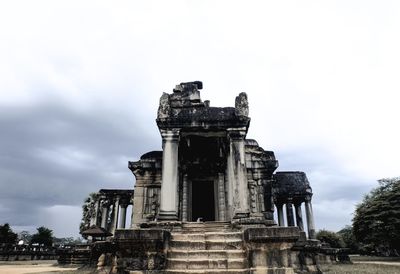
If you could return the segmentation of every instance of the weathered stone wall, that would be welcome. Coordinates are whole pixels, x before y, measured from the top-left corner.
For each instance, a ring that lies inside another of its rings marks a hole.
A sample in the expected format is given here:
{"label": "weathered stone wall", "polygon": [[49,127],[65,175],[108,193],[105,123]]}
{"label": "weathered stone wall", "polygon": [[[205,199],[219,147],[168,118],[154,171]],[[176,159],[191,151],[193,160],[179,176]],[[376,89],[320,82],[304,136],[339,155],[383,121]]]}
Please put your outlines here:
{"label": "weathered stone wall", "polygon": [[114,242],[116,245],[116,255],[118,258],[118,264],[117,266],[119,273],[125,273],[128,271],[134,271],[138,270],[147,271],[165,270],[167,261],[166,256],[170,235],[168,231],[160,229],[132,229],[130,230],[117,230],[115,235]]}
{"label": "weathered stone wall", "polygon": [[296,249],[296,245],[305,238],[297,227],[270,227],[266,228],[249,228],[244,231],[244,238],[247,244],[247,248],[249,253],[249,267],[252,271],[252,273],[282,273],[286,274],[293,273],[320,273],[316,261],[316,256],[317,254],[313,248],[309,250],[299,246]]}
{"label": "weathered stone wall", "polygon": [[129,168],[135,176],[136,180],[135,185],[135,194],[133,200],[134,205],[133,210],[132,227],[137,227],[138,224],[150,221],[154,221],[158,212],[160,204],[161,177],[162,157],[162,151],[152,151],[141,156],[140,161],[134,162],[129,162]]}

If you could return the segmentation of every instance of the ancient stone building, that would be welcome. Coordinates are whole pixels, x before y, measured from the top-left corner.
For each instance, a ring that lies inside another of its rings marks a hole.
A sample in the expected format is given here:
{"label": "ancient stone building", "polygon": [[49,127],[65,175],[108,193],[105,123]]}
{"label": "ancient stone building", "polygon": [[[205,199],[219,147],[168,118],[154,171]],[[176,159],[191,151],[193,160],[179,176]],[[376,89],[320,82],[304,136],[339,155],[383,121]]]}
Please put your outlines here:
{"label": "ancient stone building", "polygon": [[[173,273],[197,272],[204,273],[226,272],[233,273],[317,273],[316,256],[318,241],[314,240],[315,232],[311,202],[312,194],[310,185],[304,172],[274,172],[279,166],[273,152],[264,150],[255,140],[245,138],[250,124],[248,100],[246,93],[240,93],[236,98],[234,107],[212,107],[209,102],[200,99],[201,81],[178,84],[171,94],[164,93],[161,97],[156,121],[162,140],[162,151],[154,151],[143,154],[138,162],[129,162],[129,167],[136,179],[132,201],[133,207],[131,228],[125,230],[123,225],[117,226],[118,215],[122,199],[127,206],[126,198],[114,198],[118,193],[111,191],[113,198],[104,198],[100,203],[93,222],[106,228],[111,221],[110,230],[114,235],[118,268],[121,273],[152,270]],[[109,200],[113,201],[113,217],[109,218]],[[307,220],[303,220],[302,204]]]}

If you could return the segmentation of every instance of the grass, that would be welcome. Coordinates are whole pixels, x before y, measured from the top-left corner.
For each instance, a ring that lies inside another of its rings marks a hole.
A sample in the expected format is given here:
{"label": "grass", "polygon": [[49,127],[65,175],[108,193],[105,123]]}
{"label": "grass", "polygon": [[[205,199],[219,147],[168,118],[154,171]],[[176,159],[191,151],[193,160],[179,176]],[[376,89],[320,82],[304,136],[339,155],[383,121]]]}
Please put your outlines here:
{"label": "grass", "polygon": [[321,269],[324,273],[331,274],[400,274],[400,257],[383,257],[367,256],[351,255],[350,257],[353,264],[345,264],[323,265],[322,264]]}
{"label": "grass", "polygon": [[386,257],[370,256],[366,256],[350,255],[351,261],[356,262],[360,262],[373,261],[377,262],[379,261],[390,262],[400,262],[400,257]]}
{"label": "grass", "polygon": [[344,264],[326,265],[322,265],[321,268],[322,272],[328,274],[400,274],[400,266],[390,265],[377,264],[365,263],[358,263],[354,264]]}

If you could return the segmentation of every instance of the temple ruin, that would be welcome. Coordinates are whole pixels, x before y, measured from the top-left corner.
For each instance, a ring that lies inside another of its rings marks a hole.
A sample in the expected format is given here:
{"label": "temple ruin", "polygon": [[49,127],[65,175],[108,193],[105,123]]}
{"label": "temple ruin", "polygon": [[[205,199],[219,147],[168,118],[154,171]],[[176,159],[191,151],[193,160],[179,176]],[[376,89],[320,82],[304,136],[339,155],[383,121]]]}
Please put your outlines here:
{"label": "temple ruin", "polygon": [[[236,98],[234,107],[212,107],[209,102],[200,99],[201,81],[177,84],[172,93],[163,93],[161,97],[156,122],[162,138],[162,151],[153,151],[143,154],[138,162],[129,162],[129,167],[136,179],[134,190],[101,190],[91,224],[103,227],[114,235],[111,239],[115,247],[116,267],[120,273],[155,271],[170,273],[225,273],[318,273],[317,252],[319,242],[315,240],[315,231],[311,200],[313,194],[305,172],[274,172],[279,167],[273,151],[266,151],[254,140],[246,138],[250,123],[247,93],[240,93]],[[130,228],[126,228],[126,207],[133,204]]]}

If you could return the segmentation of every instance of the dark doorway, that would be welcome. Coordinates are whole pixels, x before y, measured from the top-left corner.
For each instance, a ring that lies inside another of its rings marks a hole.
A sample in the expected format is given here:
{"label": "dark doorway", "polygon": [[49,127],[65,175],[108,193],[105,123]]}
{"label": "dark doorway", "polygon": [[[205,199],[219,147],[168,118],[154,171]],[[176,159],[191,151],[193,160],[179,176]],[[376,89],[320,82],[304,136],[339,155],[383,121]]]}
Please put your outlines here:
{"label": "dark doorway", "polygon": [[201,221],[215,221],[215,212],[214,189],[214,181],[194,181],[192,184],[192,221],[197,221],[198,218],[202,218]]}

